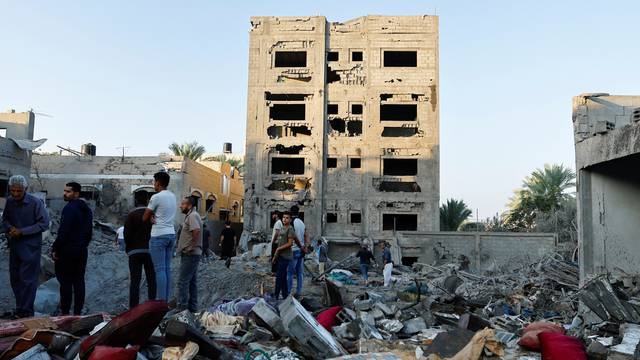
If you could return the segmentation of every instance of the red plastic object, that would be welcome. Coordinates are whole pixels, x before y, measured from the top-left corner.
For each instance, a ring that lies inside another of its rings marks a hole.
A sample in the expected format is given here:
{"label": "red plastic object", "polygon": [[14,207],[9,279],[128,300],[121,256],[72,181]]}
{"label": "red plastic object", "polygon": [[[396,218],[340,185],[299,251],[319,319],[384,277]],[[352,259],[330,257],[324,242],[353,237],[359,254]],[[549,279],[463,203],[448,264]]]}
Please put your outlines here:
{"label": "red plastic object", "polygon": [[542,360],[587,360],[587,356],[583,345],[581,341],[575,337],[564,335],[559,333],[543,332],[538,335],[541,347]]}
{"label": "red plastic object", "polygon": [[339,325],[339,321],[337,318],[337,314],[342,310],[342,306],[335,306],[325,310],[318,314],[316,320],[327,330],[331,333],[332,327]]}
{"label": "red plastic object", "polygon": [[139,347],[137,346],[128,348],[124,348],[104,346],[96,346],[90,356],[88,360],[136,360]]}
{"label": "red plastic object", "polygon": [[167,303],[163,301],[147,301],[119,315],[113,319],[105,326],[100,331],[84,340],[81,345],[79,354],[81,359],[87,359],[96,346],[102,345],[123,348],[129,344],[134,345],[144,345],[163,318],[169,309]]}
{"label": "red plastic object", "polygon": [[518,343],[521,346],[530,350],[536,351],[540,351],[540,342],[538,338],[538,334],[542,332],[547,332],[563,334],[566,333],[564,329],[561,325],[549,322],[535,322],[530,324],[523,329],[523,334],[521,338]]}

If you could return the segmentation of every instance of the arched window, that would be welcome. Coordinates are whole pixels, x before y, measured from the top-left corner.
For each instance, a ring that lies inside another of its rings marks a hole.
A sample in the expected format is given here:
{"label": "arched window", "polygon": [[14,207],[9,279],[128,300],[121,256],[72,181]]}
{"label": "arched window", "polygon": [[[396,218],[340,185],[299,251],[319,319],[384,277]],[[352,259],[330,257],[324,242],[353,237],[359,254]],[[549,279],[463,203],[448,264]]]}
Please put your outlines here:
{"label": "arched window", "polygon": [[217,200],[214,194],[209,194],[206,200],[206,204],[205,205],[207,214],[208,213],[213,213],[215,208],[215,205]]}

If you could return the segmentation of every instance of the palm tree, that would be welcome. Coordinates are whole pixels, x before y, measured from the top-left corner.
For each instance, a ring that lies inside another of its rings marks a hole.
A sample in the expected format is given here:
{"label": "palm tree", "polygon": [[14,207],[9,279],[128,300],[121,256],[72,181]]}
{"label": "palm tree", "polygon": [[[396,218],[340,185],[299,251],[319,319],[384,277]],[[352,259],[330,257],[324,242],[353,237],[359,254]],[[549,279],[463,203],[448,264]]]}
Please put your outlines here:
{"label": "palm tree", "polygon": [[233,167],[241,173],[243,172],[244,164],[242,160],[243,159],[228,158],[226,155],[222,154],[220,155],[219,155],[208,157],[203,160],[208,161],[215,161],[224,163],[228,163],[229,165]]}
{"label": "palm tree", "polygon": [[169,150],[176,156],[184,156],[194,161],[199,159],[205,152],[205,147],[201,145],[196,141],[179,144],[175,142],[169,145]]}
{"label": "palm tree", "polygon": [[508,205],[509,209],[505,216],[505,223],[507,227],[513,230],[528,230],[533,229],[537,215],[552,213],[563,207],[568,202],[574,199],[575,180],[576,176],[574,171],[560,164],[545,164],[544,169],[537,169],[529,176],[524,179],[522,188],[516,190]]}
{"label": "palm tree", "polygon": [[445,204],[442,204],[440,208],[440,231],[457,231],[460,226],[464,221],[468,219],[472,212],[462,200],[448,199]]}

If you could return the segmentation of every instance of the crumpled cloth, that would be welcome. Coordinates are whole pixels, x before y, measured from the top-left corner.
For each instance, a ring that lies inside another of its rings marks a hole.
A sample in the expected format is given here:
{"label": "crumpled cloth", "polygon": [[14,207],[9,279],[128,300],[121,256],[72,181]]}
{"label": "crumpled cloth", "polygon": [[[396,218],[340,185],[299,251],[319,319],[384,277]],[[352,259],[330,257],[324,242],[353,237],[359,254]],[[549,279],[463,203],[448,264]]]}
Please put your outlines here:
{"label": "crumpled cloth", "polygon": [[162,355],[162,360],[189,360],[193,359],[197,355],[199,351],[199,347],[195,342],[188,341],[184,348],[178,347],[169,347],[165,349]]}
{"label": "crumpled cloth", "polygon": [[200,318],[200,322],[209,333],[225,335],[233,335],[239,331],[244,320],[244,317],[240,316],[234,316],[228,315],[220,311],[213,312],[203,312]]}

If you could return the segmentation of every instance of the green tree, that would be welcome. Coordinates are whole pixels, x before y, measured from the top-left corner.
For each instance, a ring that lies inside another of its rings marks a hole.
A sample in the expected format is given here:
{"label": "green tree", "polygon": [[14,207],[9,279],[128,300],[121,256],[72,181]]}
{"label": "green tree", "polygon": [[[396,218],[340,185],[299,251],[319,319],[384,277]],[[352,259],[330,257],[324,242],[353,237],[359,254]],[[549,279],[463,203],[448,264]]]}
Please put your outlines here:
{"label": "green tree", "polygon": [[203,160],[208,161],[216,161],[224,163],[227,163],[231,166],[235,168],[241,173],[243,172],[244,164],[242,160],[240,159],[228,158],[226,155],[222,154],[220,155],[219,155],[208,157]]}
{"label": "green tree", "polygon": [[169,145],[169,150],[176,156],[184,156],[194,161],[199,159],[205,152],[205,147],[201,145],[196,141],[191,141],[193,142],[188,142],[179,144],[175,142]]}
{"label": "green tree", "polygon": [[440,231],[457,231],[462,223],[469,218],[472,213],[463,200],[449,199],[445,203],[440,206]]}
{"label": "green tree", "polygon": [[544,215],[555,213],[564,208],[568,202],[575,201],[574,191],[575,187],[575,175],[574,171],[562,165],[556,164],[550,165],[546,164],[543,169],[537,169],[529,176],[524,179],[522,188],[516,190],[508,205],[508,210],[504,218],[505,226],[508,230],[515,231],[532,231],[536,226],[536,219]]}

